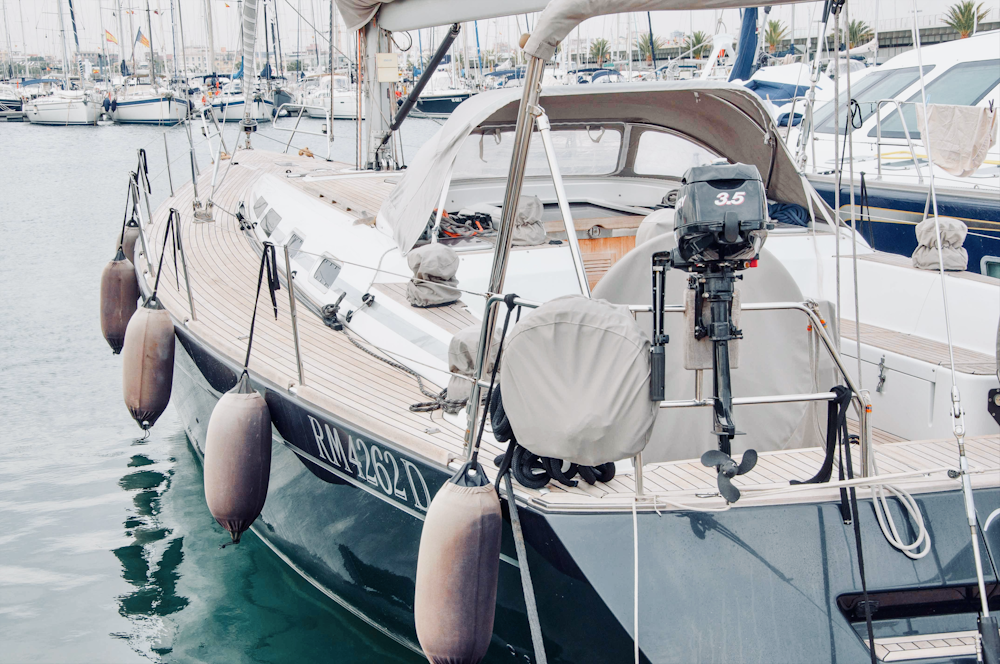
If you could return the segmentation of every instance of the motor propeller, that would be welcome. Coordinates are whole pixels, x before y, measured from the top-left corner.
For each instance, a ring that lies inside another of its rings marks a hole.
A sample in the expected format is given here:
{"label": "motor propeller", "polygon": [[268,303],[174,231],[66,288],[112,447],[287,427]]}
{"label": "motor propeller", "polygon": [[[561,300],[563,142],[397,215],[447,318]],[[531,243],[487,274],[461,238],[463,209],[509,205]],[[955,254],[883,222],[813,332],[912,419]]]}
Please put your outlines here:
{"label": "motor propeller", "polygon": [[738,465],[728,454],[719,450],[709,450],[702,455],[701,462],[706,467],[716,467],[718,472],[717,481],[720,494],[730,503],[734,503],[738,501],[741,495],[740,490],[730,481],[733,477],[746,474],[753,469],[757,462],[758,456],[755,450],[749,449],[744,452],[742,459]]}

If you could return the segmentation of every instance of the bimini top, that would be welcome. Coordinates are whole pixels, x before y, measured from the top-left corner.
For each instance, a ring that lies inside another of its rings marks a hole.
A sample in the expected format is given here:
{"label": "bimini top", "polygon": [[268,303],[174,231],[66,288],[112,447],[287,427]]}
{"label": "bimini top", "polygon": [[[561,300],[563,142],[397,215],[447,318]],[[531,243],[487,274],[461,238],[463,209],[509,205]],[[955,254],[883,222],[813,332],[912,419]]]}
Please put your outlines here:
{"label": "bimini top", "polygon": [[[621,122],[644,123],[669,129],[732,161],[755,164],[764,180],[770,200],[809,207],[805,181],[797,171],[789,154],[760,98],[745,87],[724,82],[698,81],[622,83],[605,86],[556,86],[542,89],[540,103],[552,122]],[[421,148],[379,211],[378,224],[381,229],[388,227],[402,252],[408,252],[425,228],[430,215],[437,204],[462,144],[482,124],[515,124],[522,89],[514,88],[479,93],[460,105],[434,137]]]}

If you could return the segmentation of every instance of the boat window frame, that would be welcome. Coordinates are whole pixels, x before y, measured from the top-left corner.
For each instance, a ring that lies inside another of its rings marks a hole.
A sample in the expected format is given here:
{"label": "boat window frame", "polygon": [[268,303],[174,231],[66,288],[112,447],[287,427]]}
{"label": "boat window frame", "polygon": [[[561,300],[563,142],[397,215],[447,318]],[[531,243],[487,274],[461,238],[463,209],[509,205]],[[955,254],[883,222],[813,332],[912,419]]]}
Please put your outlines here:
{"label": "boat window frame", "polygon": [[[576,121],[550,121],[552,133],[569,130],[586,131],[599,125],[601,128],[618,130],[621,136],[615,170],[605,173],[586,173],[570,174],[562,173],[563,179],[578,177],[585,178],[618,176],[621,172],[625,163],[629,123],[621,120],[599,121],[584,122]],[[469,132],[466,141],[472,138],[490,134],[498,129],[503,133],[510,133],[512,140],[517,126],[509,121],[500,123],[482,123]],[[495,180],[500,177],[506,180],[505,176],[476,177],[453,177],[452,181],[484,181]],[[534,175],[526,174],[526,178],[552,178],[546,163],[546,173]],[[537,126],[533,125],[532,136],[533,142],[538,132]],[[560,170],[564,165],[560,164]]]}
{"label": "boat window frame", "polygon": [[[928,94],[928,106],[936,102],[931,95],[933,86],[953,72],[960,69],[969,68],[986,63],[991,64],[996,63],[1000,71],[1000,57],[959,62],[946,69],[925,84]],[[882,127],[881,132],[881,139],[906,139],[906,133],[902,130],[885,129],[886,124],[897,119],[902,109],[897,108],[881,120]],[[966,106],[975,107],[1000,87],[1000,74],[994,80],[993,85],[987,88],[971,103]],[[919,125],[916,121],[911,127],[904,119],[904,124],[909,131],[911,139],[915,141],[922,140]],[[918,90],[906,100],[898,102],[902,105],[917,105],[922,103],[921,91]],[[879,122],[868,132],[867,137],[874,138],[879,135]]]}
{"label": "boat window frame", "polygon": [[[635,172],[635,163],[638,153],[639,143],[643,134],[650,131],[668,134],[688,141],[712,154],[716,154],[715,150],[702,141],[681,131],[660,125],[648,123],[628,123],[629,137],[628,153],[621,174],[627,177],[662,180],[676,182],[681,182],[682,178],[664,175],[648,174],[643,174]],[[720,154],[717,159],[726,159],[728,163],[735,163]]]}
{"label": "boat window frame", "polygon": [[[328,252],[324,252],[319,258],[318,263],[314,269],[310,269],[309,274],[311,279],[325,292],[329,292],[337,282],[343,270],[344,264],[334,256]],[[327,262],[338,269],[336,274],[329,285],[319,279],[317,275],[321,271]]]}
{"label": "boat window frame", "polygon": [[[921,67],[915,64],[910,66],[889,69],[872,71],[853,84],[855,88],[863,86],[860,90],[852,90],[852,95],[866,95],[871,88],[878,85],[887,79],[902,72],[912,73],[916,76],[892,95],[880,95],[876,101],[859,101],[861,105],[875,105],[883,99],[897,98],[919,82]],[[841,131],[841,121],[850,125],[849,130],[852,135],[854,131],[860,131],[847,121],[851,99],[847,97],[846,87],[842,86],[841,96],[844,101],[837,116],[838,121],[836,126],[827,127],[827,123],[832,123],[834,112],[826,110],[836,108],[835,104],[841,104],[839,99],[831,99],[817,109],[817,116],[813,123],[814,133],[832,136],[836,134],[847,136],[848,131]],[[926,80],[929,75],[937,69],[938,65],[934,63],[923,64],[923,74]],[[862,109],[862,127],[878,116],[873,109],[866,116]]]}

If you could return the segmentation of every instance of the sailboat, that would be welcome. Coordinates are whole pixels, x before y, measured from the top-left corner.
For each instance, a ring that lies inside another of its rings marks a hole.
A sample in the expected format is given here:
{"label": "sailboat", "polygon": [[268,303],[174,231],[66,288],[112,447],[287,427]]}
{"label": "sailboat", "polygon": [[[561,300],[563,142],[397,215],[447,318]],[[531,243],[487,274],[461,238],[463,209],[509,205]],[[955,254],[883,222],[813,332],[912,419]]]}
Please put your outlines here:
{"label": "sailboat", "polygon": [[[63,11],[60,0],[56,0],[57,11],[60,29],[60,40],[63,58],[63,75],[64,87],[48,96],[34,98],[24,105],[23,109],[30,123],[46,125],[96,125],[101,109],[100,105],[101,101],[100,96],[83,89],[79,90],[71,90],[69,74],[69,60],[66,47]],[[67,0],[71,14],[76,45],[76,60],[78,64],[80,87],[84,88],[85,80],[79,54],[79,43],[76,31],[76,21],[71,0]]]}
{"label": "sailboat", "polygon": [[[892,263],[840,220],[798,170],[762,100],[741,85],[702,80],[540,88],[545,63],[570,30],[587,17],[623,11],[696,8],[684,0],[584,3],[556,0],[545,9],[524,46],[529,61],[523,87],[482,92],[461,105],[403,170],[391,134],[404,118],[382,110],[393,84],[370,82],[362,168],[252,149],[252,117],[219,185],[207,172],[143,219],[134,268],[147,312],[164,320],[176,354],[158,370],[195,453],[204,457],[209,507],[235,541],[247,527],[304,578],[375,629],[436,661],[670,662],[713,661],[970,661],[997,644],[997,510],[1000,499],[996,340],[1000,290],[995,284]],[[488,17],[495,7],[398,0],[344,11],[349,29],[363,29],[373,55],[381,33]],[[237,426],[222,411],[239,401],[267,414],[230,473],[218,472]],[[774,206],[792,206],[808,218],[805,227],[773,220]],[[134,418],[146,429],[158,415],[130,402]],[[466,520],[461,495],[491,507]],[[220,511],[217,495],[246,496],[246,503]],[[137,334],[126,334],[126,359],[141,357]],[[207,201],[235,214],[194,217]],[[448,566],[448,556],[466,556],[467,567]]]}

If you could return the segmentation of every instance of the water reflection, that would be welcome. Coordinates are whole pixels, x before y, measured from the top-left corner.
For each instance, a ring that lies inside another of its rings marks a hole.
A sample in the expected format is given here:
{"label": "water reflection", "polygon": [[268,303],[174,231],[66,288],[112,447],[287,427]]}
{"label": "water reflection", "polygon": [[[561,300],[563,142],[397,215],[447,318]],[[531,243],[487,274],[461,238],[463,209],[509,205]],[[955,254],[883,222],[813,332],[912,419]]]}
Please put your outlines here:
{"label": "water reflection", "polygon": [[[172,530],[161,525],[158,518],[162,496],[169,488],[171,471],[163,472],[144,468],[125,475],[117,483],[124,491],[133,492],[133,513],[124,521],[125,535],[132,538],[132,543],[112,550],[122,566],[122,578],[136,589],[118,598],[119,614],[140,624],[150,617],[161,618],[180,611],[189,604],[189,600],[177,594],[178,568],[184,559],[183,546],[184,538],[180,536],[171,538]],[[154,465],[155,461],[142,454],[136,454],[128,461],[128,467],[142,467]],[[148,644],[151,650],[160,656],[170,652],[171,648]],[[134,649],[144,650],[141,643],[131,643]],[[158,628],[159,624],[148,627]],[[125,640],[135,640],[127,636]]]}

